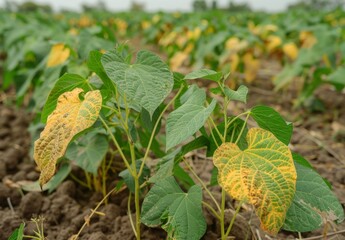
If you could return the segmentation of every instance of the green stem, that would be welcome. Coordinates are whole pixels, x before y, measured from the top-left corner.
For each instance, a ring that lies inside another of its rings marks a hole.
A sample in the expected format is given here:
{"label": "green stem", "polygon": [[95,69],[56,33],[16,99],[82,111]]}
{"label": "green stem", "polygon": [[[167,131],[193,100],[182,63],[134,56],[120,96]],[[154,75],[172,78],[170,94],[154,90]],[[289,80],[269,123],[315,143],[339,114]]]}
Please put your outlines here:
{"label": "green stem", "polygon": [[227,109],[229,102],[227,97],[225,97],[223,109],[224,126],[223,141],[224,142],[225,142],[227,133],[228,126],[227,121]]}
{"label": "green stem", "polygon": [[220,219],[221,235],[221,239],[224,240],[226,240],[225,231],[225,221],[224,223],[225,217],[225,203],[226,195],[224,189],[222,188],[221,198],[221,202]]}
{"label": "green stem", "polygon": [[208,194],[211,198],[215,204],[218,210],[221,211],[221,209],[218,203],[211,192],[209,190],[205,184],[198,176],[187,161],[186,161],[184,157],[182,158],[185,163],[186,164],[188,168],[194,176],[200,183],[204,189]]}
{"label": "green stem", "polygon": [[84,182],[76,177],[73,173],[70,173],[71,178],[79,184],[85,187],[90,189],[91,190],[89,185]]}
{"label": "green stem", "polygon": [[251,110],[247,111],[238,115],[235,117],[229,122],[227,127],[228,127],[237,119],[244,115],[252,113],[249,111]]}
{"label": "green stem", "polygon": [[[209,121],[207,122],[212,122],[210,123],[214,126],[213,127],[216,131],[218,135],[222,142],[225,142],[225,138],[223,136],[219,131],[215,123],[214,122],[212,117],[209,117],[208,119]],[[213,134],[212,128],[210,126],[210,133]]]}
{"label": "green stem", "polygon": [[89,189],[92,189],[91,180],[91,178],[88,172],[84,170],[84,173],[87,181],[87,185]]}
{"label": "green stem", "polygon": [[137,237],[137,234],[136,229],[133,222],[131,211],[131,198],[132,194],[130,192],[129,194],[127,203],[127,207],[128,215],[132,229],[136,237]]}
{"label": "green stem", "polygon": [[225,234],[225,239],[226,239],[230,232],[236,219],[236,217],[240,210],[242,205],[242,202],[240,202],[240,203],[236,209],[236,210],[233,217],[232,218],[228,228]]}
{"label": "green stem", "polygon": [[131,174],[132,175],[133,175],[132,170],[129,163],[128,163],[127,159],[122,150],[119,144],[111,130],[105,121],[100,115],[99,118],[106,129],[111,137],[111,138],[115,145],[127,168]]}
{"label": "green stem", "polygon": [[140,224],[141,226],[140,217],[140,213],[141,215],[140,208],[140,187],[139,178],[137,175],[134,179],[135,183],[135,199],[136,217],[136,231],[137,235],[136,236],[137,240],[140,240],[141,236],[140,231]]}
{"label": "green stem", "polygon": [[235,142],[236,145],[240,139],[240,138],[242,135],[247,123],[248,119],[250,115],[250,111],[247,115],[247,116],[244,123],[243,124],[243,125],[239,134]]}
{"label": "green stem", "polygon": [[152,144],[157,128],[161,119],[166,111],[170,106],[171,104],[175,102],[175,101],[182,91],[183,90],[183,86],[182,85],[176,94],[169,103],[168,103],[160,114],[155,124],[150,137],[149,142],[146,149],[142,162],[140,168],[138,176],[140,177],[143,171],[145,165],[145,161],[146,161]]}
{"label": "green stem", "polygon": [[[207,121],[210,131],[211,136],[213,140],[217,147],[218,149],[219,146],[218,141],[216,139],[212,130],[212,126],[211,128],[209,121]],[[222,140],[222,136],[220,135],[219,136]],[[219,134],[219,131],[218,132]],[[223,140],[222,141],[223,143]]]}
{"label": "green stem", "polygon": [[208,208],[213,214],[216,218],[220,219],[220,216],[216,211],[211,205],[204,201],[202,201],[202,204]]}
{"label": "green stem", "polygon": [[[107,171],[106,161],[105,156],[102,161],[102,190],[103,198],[106,194],[106,187]],[[108,203],[107,201],[106,199],[106,203]]]}

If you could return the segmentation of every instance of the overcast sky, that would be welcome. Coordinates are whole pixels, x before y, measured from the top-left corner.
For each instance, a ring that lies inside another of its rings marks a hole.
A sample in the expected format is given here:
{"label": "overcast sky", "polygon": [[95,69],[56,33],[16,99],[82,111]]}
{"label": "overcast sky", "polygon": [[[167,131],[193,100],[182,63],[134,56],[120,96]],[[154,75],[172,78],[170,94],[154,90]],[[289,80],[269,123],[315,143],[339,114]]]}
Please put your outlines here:
{"label": "overcast sky", "polygon": [[[145,5],[145,9],[149,11],[155,11],[159,10],[174,11],[176,10],[187,11],[191,10],[193,0],[134,0],[135,2],[144,3]],[[238,3],[248,2],[252,8],[258,10],[275,11],[279,11],[283,10],[290,4],[298,0],[232,0]],[[56,11],[62,8],[66,8],[76,10],[80,10],[81,3],[91,4],[95,4],[99,1],[95,0],[33,0],[36,2],[43,3],[47,3],[51,5]],[[112,10],[119,10],[119,11],[128,9],[131,4],[132,0],[103,0],[108,8]],[[222,6],[229,4],[229,0],[218,0],[218,4]],[[12,2],[24,2],[24,0],[7,0]],[[0,6],[4,6],[5,0],[0,0]],[[205,0],[210,4],[213,0]]]}

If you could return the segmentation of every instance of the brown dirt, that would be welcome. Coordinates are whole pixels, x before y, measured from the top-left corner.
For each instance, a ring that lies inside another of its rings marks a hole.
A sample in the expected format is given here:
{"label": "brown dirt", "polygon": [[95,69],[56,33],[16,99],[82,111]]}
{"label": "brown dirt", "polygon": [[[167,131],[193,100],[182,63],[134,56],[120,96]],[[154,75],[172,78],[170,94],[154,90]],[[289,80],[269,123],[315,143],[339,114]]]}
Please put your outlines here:
{"label": "brown dirt", "polygon": [[[13,183],[23,180],[36,180],[39,175],[34,163],[30,159],[28,155],[30,139],[27,129],[30,118],[24,109],[17,109],[7,106],[0,100],[0,176],[2,180],[0,184],[0,240],[7,239],[11,232],[23,222],[26,222],[25,234],[33,234],[36,226],[29,220],[33,217],[43,216],[44,220],[44,228],[47,239],[65,240],[77,233],[84,223],[87,216],[102,198],[101,194],[90,191],[70,179],[61,184],[56,191],[51,194],[36,192],[23,193],[17,189]],[[317,96],[325,102],[326,112],[312,113],[305,109],[292,109],[294,97],[289,90],[282,93],[273,93],[271,83],[263,77],[261,81],[256,81],[250,89],[248,108],[258,104],[264,104],[272,107],[284,115],[287,120],[294,122],[294,133],[290,148],[308,159],[321,175],[329,180],[333,186],[333,190],[344,206],[345,203],[345,95],[334,91],[327,86],[318,90]],[[97,210],[105,215],[94,216],[88,225],[80,235],[80,239],[99,240],[134,239],[134,237],[127,213],[127,192],[123,191],[110,196],[108,204],[102,206]],[[251,207],[245,205],[237,218],[231,235],[239,239],[258,239],[258,235],[263,239],[273,239],[260,230],[258,220],[251,217]],[[189,159],[195,170],[202,179],[206,180],[210,178],[210,172],[213,166],[210,159],[203,158],[203,154],[197,152],[189,155]],[[205,208],[204,213],[208,226],[204,239],[217,239],[220,232],[217,221]],[[143,239],[165,239],[165,232],[159,229],[149,229],[143,226],[142,233]],[[285,232],[281,232],[276,239],[295,239],[298,235]],[[229,111],[234,114],[241,112],[244,106],[236,103],[230,106]],[[304,233],[302,237],[317,236],[322,233],[322,229],[311,233]],[[345,230],[345,222],[328,231]],[[219,187],[213,187],[213,191],[217,199],[220,199]],[[227,223],[231,218],[234,210],[227,210]],[[228,198],[227,207],[233,206],[234,202]],[[345,234],[338,234],[338,239],[345,239]],[[210,203],[208,195],[204,194],[204,200]]]}

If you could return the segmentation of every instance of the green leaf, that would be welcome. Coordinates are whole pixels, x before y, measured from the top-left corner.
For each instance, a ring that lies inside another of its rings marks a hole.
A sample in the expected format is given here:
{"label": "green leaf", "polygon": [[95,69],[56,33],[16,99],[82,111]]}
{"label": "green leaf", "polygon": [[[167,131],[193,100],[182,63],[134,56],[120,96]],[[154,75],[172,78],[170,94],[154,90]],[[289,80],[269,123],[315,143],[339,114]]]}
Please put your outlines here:
{"label": "green leaf", "polygon": [[300,155],[296,153],[292,153],[292,154],[294,161],[303,166],[311,169],[314,169],[310,163]]}
{"label": "green leaf", "polygon": [[[135,191],[135,184],[133,176],[130,173],[128,169],[125,170],[119,173],[119,176],[123,178],[124,181],[131,193],[134,193]],[[139,178],[139,184],[141,185],[150,175],[150,170],[145,163],[141,176]],[[140,159],[136,160],[136,168],[137,172],[139,172],[142,162],[142,161],[143,160]]]}
{"label": "green leaf", "polygon": [[211,178],[210,181],[209,186],[214,186],[219,185],[218,180],[218,169],[217,167],[213,167],[211,174]]}
{"label": "green leaf", "polygon": [[9,240],[22,240],[24,236],[24,228],[25,224],[23,223],[21,223],[19,227],[20,228],[15,229],[11,235],[8,239]]}
{"label": "green leaf", "polygon": [[167,119],[166,130],[167,134],[167,138],[166,151],[186,140],[200,129],[203,125],[214,109],[216,105],[216,101],[217,100],[213,99],[210,105],[206,108],[203,106],[206,99],[206,93],[201,89],[196,90],[182,106],[170,113]]}
{"label": "green leaf", "polygon": [[[249,129],[245,126],[244,130],[240,137],[239,135],[243,126],[246,122],[239,118],[238,118],[227,128],[226,141],[227,142],[232,142],[234,143],[237,139],[239,137],[238,145],[240,149],[244,149],[247,148],[247,144],[246,137],[248,130]],[[216,147],[222,145],[222,141],[218,134],[219,131],[222,135],[224,132],[224,122],[221,123],[217,125],[218,133],[214,127],[214,129],[212,129],[212,133],[208,138],[210,143],[207,150],[207,156],[209,157],[213,156],[214,151],[218,148]],[[228,123],[234,119],[234,117],[230,117],[229,119],[228,117]]]}
{"label": "green leaf", "polygon": [[301,74],[303,70],[303,67],[299,65],[295,64],[291,65],[285,65],[283,69],[280,73],[275,76],[274,81],[275,89],[273,90],[277,91],[279,90],[291,82],[293,79]]}
{"label": "green leaf", "polygon": [[242,102],[246,103],[247,101],[248,88],[246,86],[242,85],[235,91],[227,87],[225,89],[225,95],[231,100],[239,101]]}
{"label": "green leaf", "polygon": [[177,179],[181,181],[181,182],[185,187],[189,187],[195,185],[195,183],[194,181],[186,171],[178,164],[178,163],[174,165],[173,174]]}
{"label": "green leaf", "polygon": [[101,63],[101,59],[103,55],[102,53],[96,50],[90,52],[88,58],[87,63],[89,70],[95,72],[100,78],[106,87],[113,93],[117,92],[113,83],[110,79],[105,72],[105,71],[102,64]]}
{"label": "green leaf", "polygon": [[330,75],[328,77],[328,81],[333,84],[340,85],[343,87],[345,86],[345,67],[338,67],[336,71],[335,71]]}
{"label": "green leaf", "polygon": [[292,134],[293,130],[293,126],[292,123],[287,122],[282,118],[280,114],[273,109],[269,107],[265,106],[257,106],[251,109],[251,115],[261,128],[268,130],[274,134],[280,141],[287,145],[289,144]]}
{"label": "green leaf", "polygon": [[80,167],[84,170],[88,172],[92,173],[96,175],[98,168],[107,152],[109,146],[108,141],[106,136],[93,131],[88,133],[77,140],[71,143],[68,147],[65,155],[68,159],[72,160]]}
{"label": "green leaf", "polygon": [[[209,142],[207,138],[203,136],[201,136],[184,145],[181,149],[177,149],[162,158],[159,163],[159,169],[156,174],[155,174],[150,178],[149,182],[154,183],[166,177],[171,176],[174,172],[174,176],[186,184],[186,185],[191,186],[195,184],[193,180],[178,164],[181,158],[186,154],[191,151],[207,146]],[[175,167],[174,165],[175,162]]]}
{"label": "green leaf", "polygon": [[320,228],[326,221],[336,221],[338,224],[344,220],[344,211],[340,203],[319,174],[312,169],[299,164],[300,163],[295,163],[297,174],[296,192],[292,204],[287,213],[285,222],[282,228],[289,231],[302,232],[311,231]]}
{"label": "green leaf", "polygon": [[197,70],[190,73],[185,76],[184,79],[204,79],[211,80],[217,82],[219,82],[222,78],[222,74],[221,72],[217,72],[212,70],[204,69],[199,69],[201,70]]}
{"label": "green leaf", "polygon": [[170,159],[168,159],[162,158],[158,171],[152,176],[150,178],[148,181],[151,183],[157,183],[167,177],[172,176],[174,167],[174,159],[175,155]]}
{"label": "green leaf", "polygon": [[62,163],[59,169],[55,175],[41,188],[39,182],[39,181],[21,184],[21,188],[25,191],[44,191],[48,190],[49,194],[55,190],[67,177],[71,171],[72,169],[71,165],[69,163],[65,162],[63,163]]}
{"label": "green leaf", "polygon": [[142,207],[142,217],[141,219],[144,224],[150,227],[157,226],[163,224],[162,228],[167,231],[169,237],[175,239],[198,240],[203,236],[206,230],[206,223],[202,211],[202,191],[200,186],[195,185],[189,189],[188,193],[183,192],[173,177],[168,177],[153,186],[144,200]]}
{"label": "green leaf", "polygon": [[144,108],[152,115],[157,108],[169,94],[171,91],[174,83],[173,76],[168,67],[159,57],[152,53],[147,51],[141,51],[137,54],[137,58],[135,64],[129,64],[124,56],[116,50],[103,54],[102,63],[106,72],[109,77],[117,86],[120,91],[125,94],[127,99],[130,99]]}
{"label": "green leaf", "polygon": [[43,107],[44,106],[51,91],[58,80],[62,69],[62,65],[59,65],[54,67],[48,68],[45,69],[41,77],[45,81],[40,86],[36,86],[35,90],[32,97],[35,103],[35,107],[33,111],[40,112]]}
{"label": "green leaf", "polygon": [[46,103],[43,108],[41,116],[41,120],[44,124],[46,122],[48,117],[53,111],[56,107],[58,98],[61,95],[65,92],[70,91],[76,88],[80,88],[86,91],[90,90],[90,89],[87,83],[87,80],[78,75],[74,74],[65,74],[61,77],[60,77],[51,91],[46,102]]}
{"label": "green leaf", "polygon": [[34,68],[29,70],[28,72],[29,72],[25,81],[24,82],[17,91],[16,96],[18,98],[19,98],[25,95],[25,94],[28,90],[32,82],[37,74],[43,69],[44,69],[47,58],[45,58]]}
{"label": "green leaf", "polygon": [[292,202],[295,193],[296,177],[296,171],[290,150],[270,132],[260,128],[251,128],[248,132],[247,136],[248,148],[242,151],[236,144],[227,142],[221,145],[215,152],[213,158],[214,165],[218,168],[218,181],[220,186],[235,199],[246,202],[254,205],[256,213],[260,219],[261,224],[261,228],[275,235],[280,229],[284,223],[286,213]]}
{"label": "green leaf", "polygon": [[43,188],[43,190],[48,190],[48,193],[50,193],[54,191],[67,177],[71,171],[72,169],[71,165],[68,163],[63,163],[57,172],[52,178]]}
{"label": "green leaf", "polygon": [[180,85],[184,85],[185,86],[186,85],[186,81],[184,79],[184,75],[178,72],[173,72],[173,76],[174,82],[173,89],[178,89],[182,86]]}

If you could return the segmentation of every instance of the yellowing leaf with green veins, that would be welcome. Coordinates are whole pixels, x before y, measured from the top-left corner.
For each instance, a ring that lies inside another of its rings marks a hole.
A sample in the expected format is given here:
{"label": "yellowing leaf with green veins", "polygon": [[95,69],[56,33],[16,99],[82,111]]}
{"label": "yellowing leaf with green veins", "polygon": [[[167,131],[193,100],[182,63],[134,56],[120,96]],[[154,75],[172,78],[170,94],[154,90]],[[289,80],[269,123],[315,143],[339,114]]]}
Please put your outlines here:
{"label": "yellowing leaf with green veins", "polygon": [[219,172],[218,181],[224,190],[234,198],[238,200],[248,202],[254,205],[257,214],[260,219],[262,228],[272,234],[276,234],[284,224],[286,214],[291,204],[294,197],[297,177],[295,168],[290,150],[285,144],[281,142],[270,132],[259,128],[253,128],[248,131],[247,138],[248,148],[242,151],[236,144],[227,142],[221,145],[215,152],[213,157],[213,161]]}
{"label": "yellowing leaf with green veins", "polygon": [[59,44],[56,44],[52,47],[50,52],[49,55],[47,63],[47,67],[53,67],[63,63],[67,60],[70,55],[70,49],[67,47],[62,43],[57,43]]}
{"label": "yellowing leaf with green veins", "polygon": [[70,92],[66,92],[59,96],[56,108],[49,116],[44,130],[41,132],[40,137],[34,144],[34,159],[41,172],[39,180],[41,186],[48,182],[51,179],[55,172],[57,160],[63,156],[69,143],[75,135],[91,126],[97,120],[102,103],[102,97],[99,90],[87,92],[82,101],[79,96],[83,91],[81,88],[76,88]]}

